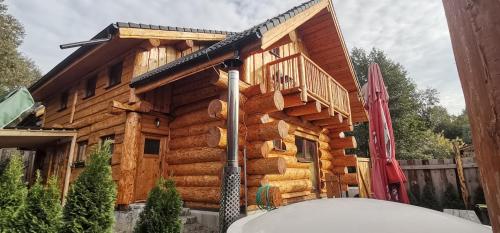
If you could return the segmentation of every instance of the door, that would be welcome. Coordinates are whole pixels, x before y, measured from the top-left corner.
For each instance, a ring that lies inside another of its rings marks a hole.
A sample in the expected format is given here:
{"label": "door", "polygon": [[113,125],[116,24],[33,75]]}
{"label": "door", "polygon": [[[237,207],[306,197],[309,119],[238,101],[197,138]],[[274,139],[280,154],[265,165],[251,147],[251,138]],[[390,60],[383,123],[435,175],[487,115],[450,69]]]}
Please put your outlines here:
{"label": "door", "polygon": [[135,201],[139,201],[146,200],[149,192],[155,185],[157,181],[160,177],[161,167],[161,160],[165,151],[166,136],[150,134],[142,134],[140,151],[143,152],[138,155],[138,162],[136,179],[135,186]]}

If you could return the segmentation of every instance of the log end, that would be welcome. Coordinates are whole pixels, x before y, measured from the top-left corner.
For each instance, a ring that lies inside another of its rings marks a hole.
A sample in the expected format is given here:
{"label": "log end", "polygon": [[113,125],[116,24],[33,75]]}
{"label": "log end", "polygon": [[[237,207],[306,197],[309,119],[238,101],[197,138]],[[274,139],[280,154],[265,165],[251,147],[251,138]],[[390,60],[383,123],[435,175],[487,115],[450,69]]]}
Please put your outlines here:
{"label": "log end", "polygon": [[290,131],[290,125],[284,121],[283,120],[279,120],[278,125],[278,131],[281,138],[283,138],[287,137]]}
{"label": "log end", "polygon": [[211,127],[209,130],[209,135],[207,138],[207,145],[210,147],[218,147],[220,148],[225,146],[226,144],[226,138],[225,131],[221,129],[223,128],[217,127]]}
{"label": "log end", "polygon": [[275,91],[273,95],[273,99],[276,106],[276,108],[278,111],[282,111],[284,108],[284,98],[280,91]]}
{"label": "log end", "polygon": [[219,100],[212,100],[209,104],[208,109],[208,113],[209,117],[217,119],[221,119],[225,117],[223,116],[225,113],[227,114],[226,104],[223,101]]}

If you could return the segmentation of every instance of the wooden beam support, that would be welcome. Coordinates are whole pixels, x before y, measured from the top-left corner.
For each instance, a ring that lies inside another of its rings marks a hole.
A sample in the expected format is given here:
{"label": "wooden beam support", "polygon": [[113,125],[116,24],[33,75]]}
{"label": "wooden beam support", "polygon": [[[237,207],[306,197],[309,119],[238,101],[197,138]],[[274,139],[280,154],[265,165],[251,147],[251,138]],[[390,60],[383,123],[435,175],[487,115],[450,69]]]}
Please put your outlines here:
{"label": "wooden beam support", "polygon": [[349,137],[333,139],[330,143],[330,147],[334,149],[342,149],[351,148],[355,148],[357,147],[357,143],[355,137],[353,136],[349,136]]}
{"label": "wooden beam support", "polygon": [[345,174],[340,176],[340,178],[341,184],[348,185],[358,185],[357,173],[347,173]]}
{"label": "wooden beam support", "polygon": [[175,46],[176,49],[180,51],[185,51],[183,50],[189,49],[194,47],[194,43],[193,40],[187,39],[189,40],[184,40],[176,43]]}
{"label": "wooden beam support", "polygon": [[120,166],[120,177],[118,183],[118,191],[117,204],[129,204],[134,201],[135,187],[135,183],[137,164],[137,157],[140,153],[140,149],[141,125],[140,121],[141,119],[141,114],[134,112],[127,113],[125,126],[124,139],[123,144],[125,145],[122,150]]}
{"label": "wooden beam support", "polygon": [[326,119],[333,117],[333,116],[328,109],[323,109],[320,113],[316,113],[302,116],[302,119],[310,121]]}
{"label": "wooden beam support", "polygon": [[72,138],[71,142],[70,147],[68,158],[66,165],[66,169],[64,181],[63,185],[62,198],[62,205],[64,205],[66,201],[66,197],[69,189],[69,185],[71,177],[71,170],[73,159],[75,155],[76,149],[76,140],[77,138],[75,134]]}
{"label": "wooden beam support", "polygon": [[246,141],[256,141],[263,140],[265,141],[285,138],[288,135],[290,126],[289,124],[282,120],[273,121],[268,123],[255,125],[248,127],[246,134]]}
{"label": "wooden beam support", "polygon": [[355,155],[345,155],[347,156],[340,157],[336,157],[331,160],[331,166],[336,167],[356,167],[357,165],[357,156]]}
{"label": "wooden beam support", "polygon": [[187,40],[210,41],[219,41],[225,39],[226,35],[222,34],[210,33],[182,32],[178,31],[154,30],[155,29],[126,28],[119,28],[119,38],[149,39],[172,40]]}
{"label": "wooden beam support", "polygon": [[294,94],[285,95],[284,98],[284,108],[288,108],[292,107],[301,106],[306,104],[307,103],[302,100],[300,93],[296,93]]}
{"label": "wooden beam support", "polygon": [[321,111],[321,103],[318,101],[311,101],[304,105],[290,108],[288,109],[286,109],[286,113],[291,116],[300,116],[313,114],[322,112]]}
{"label": "wooden beam support", "polygon": [[109,105],[110,111],[110,113],[115,114],[119,114],[125,111],[147,113],[151,111],[152,107],[152,105],[148,102],[144,101],[140,101],[132,104],[124,103],[115,100],[111,100]]}
{"label": "wooden beam support", "polygon": [[319,12],[329,5],[329,1],[321,1],[300,13],[264,33],[264,34],[261,40],[261,49],[265,50],[269,48],[283,37],[293,31],[305,22],[310,19]]}
{"label": "wooden beam support", "polygon": [[242,90],[240,90],[244,96],[245,95],[248,98],[254,97],[255,96],[262,95],[266,93],[266,87],[264,83],[260,83],[252,86],[249,86],[245,88]]}
{"label": "wooden beam support", "polygon": [[249,114],[256,113],[268,113],[275,112],[283,110],[284,106],[284,101],[283,96],[280,91],[276,91],[260,95],[255,96],[248,99],[244,106],[245,112]]}
{"label": "wooden beam support", "polygon": [[[228,80],[228,74],[226,71],[219,69],[217,71],[218,74],[216,74],[210,79],[210,83],[222,89],[227,89],[229,81]],[[246,83],[245,82],[240,80],[239,83],[239,88],[240,92],[244,92],[249,88],[252,87]]]}

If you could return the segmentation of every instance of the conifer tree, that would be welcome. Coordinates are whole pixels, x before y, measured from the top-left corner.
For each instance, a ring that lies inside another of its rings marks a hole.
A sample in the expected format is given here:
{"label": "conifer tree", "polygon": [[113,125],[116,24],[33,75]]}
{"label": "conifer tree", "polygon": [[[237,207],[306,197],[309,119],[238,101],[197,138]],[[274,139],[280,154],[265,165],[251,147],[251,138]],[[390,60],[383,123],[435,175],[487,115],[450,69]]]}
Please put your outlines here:
{"label": "conifer tree", "polygon": [[148,195],[147,202],[144,210],[140,215],[134,231],[136,233],[146,233],[150,232],[159,233],[179,233],[181,228],[181,223],[179,217],[181,210],[181,200],[180,196],[175,188],[175,184],[173,180],[160,178],[156,186],[152,189]]}
{"label": "conifer tree", "polygon": [[12,156],[0,175],[0,229],[12,229],[15,225],[15,224],[19,219],[20,213],[23,208],[27,191],[25,184],[23,182],[23,164],[20,154]]}
{"label": "conifer tree", "polygon": [[46,188],[41,182],[41,178],[39,172],[37,172],[37,176],[35,184],[29,189],[26,201],[25,207],[22,212],[22,219],[19,223],[18,229],[22,232],[34,232],[57,233],[61,225],[62,210],[60,197],[60,193],[56,177],[51,177],[47,183]]}
{"label": "conifer tree", "polygon": [[431,183],[426,183],[423,189],[421,198],[419,203],[421,207],[423,207],[433,209],[439,211],[442,209],[440,204],[436,198],[436,196],[434,188]]}
{"label": "conifer tree", "polygon": [[61,232],[68,232],[72,233],[83,232],[90,232],[94,233],[111,232],[114,221],[114,207],[116,196],[116,188],[111,175],[111,168],[109,162],[111,154],[110,151],[110,141],[105,141],[102,145],[93,150],[90,156],[90,160],[85,169],[79,176],[69,191],[66,204],[63,211],[63,226]]}
{"label": "conifer tree", "polygon": [[443,208],[450,209],[463,209],[466,207],[465,206],[462,200],[453,186],[449,183],[448,183],[445,190],[443,198]]}

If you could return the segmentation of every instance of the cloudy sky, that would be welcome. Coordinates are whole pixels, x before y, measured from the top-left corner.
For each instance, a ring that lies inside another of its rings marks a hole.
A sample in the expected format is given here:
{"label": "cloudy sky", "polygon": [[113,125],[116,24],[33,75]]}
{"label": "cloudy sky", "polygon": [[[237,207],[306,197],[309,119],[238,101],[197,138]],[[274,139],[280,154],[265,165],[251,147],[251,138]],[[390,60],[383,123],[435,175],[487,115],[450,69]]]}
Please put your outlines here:
{"label": "cloudy sky", "polygon": [[[25,25],[26,33],[25,41],[21,48],[23,53],[34,60],[44,73],[49,70],[73,50],[60,50],[58,46],[64,43],[87,40],[112,22],[119,21],[225,30],[240,31],[302,3],[305,0],[210,0],[157,0],[147,1],[131,0],[109,1],[87,0],[72,1],[64,0],[45,0],[41,1],[25,0],[6,0],[10,12]],[[420,88],[435,87],[440,93],[441,104],[453,113],[458,114],[465,106],[455,65],[445,16],[441,1],[433,0],[406,1],[396,0],[333,0],[333,1],[348,48],[359,47],[369,50],[373,47],[381,48],[394,60],[399,62],[407,69],[410,76]]]}

